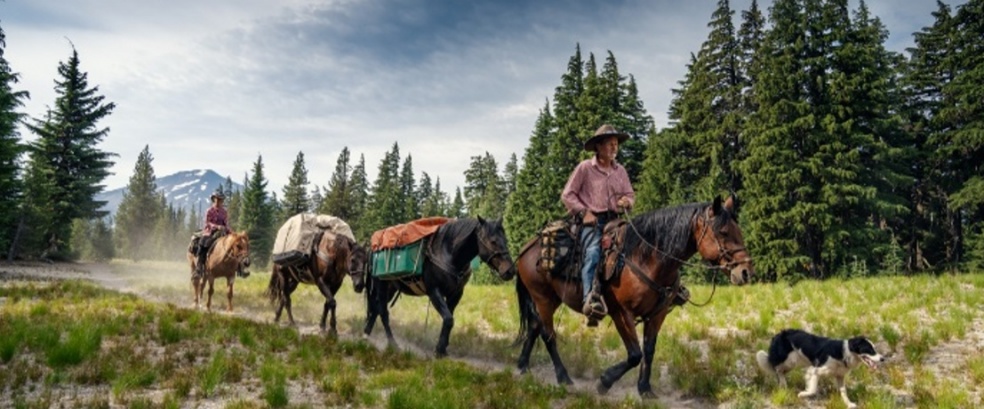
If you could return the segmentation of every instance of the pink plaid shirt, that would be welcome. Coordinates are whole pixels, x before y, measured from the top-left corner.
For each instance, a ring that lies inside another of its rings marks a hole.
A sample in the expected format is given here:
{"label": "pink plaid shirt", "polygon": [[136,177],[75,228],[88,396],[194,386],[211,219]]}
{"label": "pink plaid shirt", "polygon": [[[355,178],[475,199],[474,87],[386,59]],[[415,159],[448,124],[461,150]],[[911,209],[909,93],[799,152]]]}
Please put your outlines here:
{"label": "pink plaid shirt", "polygon": [[596,158],[591,158],[583,161],[577,166],[571,175],[563,191],[561,199],[570,214],[578,214],[585,210],[589,210],[596,213],[611,211],[619,211],[617,204],[618,199],[624,196],[628,198],[630,203],[629,208],[634,205],[635,196],[625,168],[617,163],[613,163],[609,169],[602,169],[598,164]]}
{"label": "pink plaid shirt", "polygon": [[221,227],[225,227],[229,231],[231,231],[228,225],[228,218],[226,209],[223,207],[209,207],[206,213],[205,220],[205,226],[202,232],[206,235],[211,235],[213,231],[217,230]]}

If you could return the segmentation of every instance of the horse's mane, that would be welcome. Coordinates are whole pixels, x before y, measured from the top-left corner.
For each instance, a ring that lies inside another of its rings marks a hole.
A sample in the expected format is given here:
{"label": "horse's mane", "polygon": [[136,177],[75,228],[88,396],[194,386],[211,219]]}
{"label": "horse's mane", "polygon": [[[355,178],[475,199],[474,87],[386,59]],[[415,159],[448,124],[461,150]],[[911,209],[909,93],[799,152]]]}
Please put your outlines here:
{"label": "horse's mane", "polygon": [[[653,257],[656,252],[654,245],[661,255],[681,255],[687,251],[687,246],[692,236],[693,223],[698,215],[713,204],[704,201],[703,203],[690,203],[668,208],[653,211],[637,216],[631,220],[631,225],[627,227],[624,249],[627,255],[638,253],[645,258]],[[722,206],[719,213],[714,217],[712,227],[716,232],[733,219],[733,215]]]}
{"label": "horse's mane", "polygon": [[431,246],[430,256],[438,259],[436,264],[443,265],[447,265],[452,264],[456,249],[460,249],[468,238],[473,234],[479,226],[479,220],[476,218],[460,218],[444,224],[439,227],[431,239]]}

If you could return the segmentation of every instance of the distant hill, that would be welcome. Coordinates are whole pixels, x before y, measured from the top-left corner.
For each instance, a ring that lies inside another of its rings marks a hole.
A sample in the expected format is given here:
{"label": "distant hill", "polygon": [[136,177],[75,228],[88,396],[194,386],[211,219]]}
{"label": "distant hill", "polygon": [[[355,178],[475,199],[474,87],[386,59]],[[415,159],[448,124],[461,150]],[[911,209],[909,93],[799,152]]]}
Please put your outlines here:
{"label": "distant hill", "polygon": [[[176,207],[189,211],[194,208],[199,213],[209,206],[209,196],[218,188],[225,185],[226,178],[211,170],[189,170],[179,172],[163,177],[157,177],[156,182],[159,192],[163,192],[167,201]],[[125,187],[103,192],[95,196],[95,200],[108,202],[102,209],[109,211],[111,216],[114,216],[122,200]],[[243,185],[233,182],[233,189],[242,191]]]}

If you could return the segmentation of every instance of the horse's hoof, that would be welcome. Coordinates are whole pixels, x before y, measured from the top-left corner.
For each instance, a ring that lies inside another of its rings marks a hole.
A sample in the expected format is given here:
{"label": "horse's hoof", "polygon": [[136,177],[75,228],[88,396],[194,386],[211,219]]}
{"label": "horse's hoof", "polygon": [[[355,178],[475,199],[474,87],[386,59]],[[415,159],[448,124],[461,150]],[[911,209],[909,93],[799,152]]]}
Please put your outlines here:
{"label": "horse's hoof", "polygon": [[448,355],[446,351],[436,351],[436,355],[435,353],[436,358],[446,358]]}
{"label": "horse's hoof", "polygon": [[606,386],[603,382],[599,381],[599,382],[596,389],[598,394],[602,395],[607,394],[610,388],[610,386]]}
{"label": "horse's hoof", "polygon": [[574,385],[574,383],[572,379],[568,376],[566,375],[562,375],[564,376],[558,377],[558,384],[563,385]]}
{"label": "horse's hoof", "polygon": [[640,391],[640,397],[644,400],[653,400],[657,398],[656,394],[651,390],[647,390],[649,391]]}

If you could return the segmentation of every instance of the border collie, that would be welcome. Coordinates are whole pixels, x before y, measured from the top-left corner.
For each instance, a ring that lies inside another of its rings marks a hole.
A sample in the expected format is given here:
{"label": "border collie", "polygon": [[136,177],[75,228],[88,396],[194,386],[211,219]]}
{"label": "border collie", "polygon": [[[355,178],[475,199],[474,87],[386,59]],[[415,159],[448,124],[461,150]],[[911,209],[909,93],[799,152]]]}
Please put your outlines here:
{"label": "border collie", "polygon": [[802,398],[811,397],[816,395],[819,376],[832,376],[836,380],[842,399],[849,408],[856,408],[855,404],[848,399],[845,383],[845,378],[850,369],[863,363],[873,369],[886,359],[876,351],[872,342],[861,335],[847,340],[832,339],[814,335],[798,329],[785,329],[772,338],[768,353],[764,351],[758,351],[756,357],[759,365],[765,372],[777,375],[781,386],[786,387],[785,374],[797,368],[808,367],[805,376],[807,387],[797,395]]}

